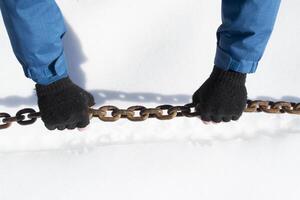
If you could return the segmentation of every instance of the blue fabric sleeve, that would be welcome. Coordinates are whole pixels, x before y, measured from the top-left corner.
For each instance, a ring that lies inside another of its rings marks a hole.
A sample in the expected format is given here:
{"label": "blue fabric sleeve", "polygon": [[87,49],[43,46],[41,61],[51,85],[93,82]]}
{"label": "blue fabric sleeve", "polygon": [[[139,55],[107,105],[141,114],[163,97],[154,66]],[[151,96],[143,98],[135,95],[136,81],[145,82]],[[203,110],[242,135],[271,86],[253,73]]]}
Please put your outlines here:
{"label": "blue fabric sleeve", "polygon": [[272,32],[281,1],[279,0],[222,0],[222,25],[218,28],[217,35],[217,47],[215,59],[215,64],[216,66],[225,70],[232,70],[243,73],[253,73],[256,71],[258,63],[262,56],[266,47],[268,41]]}
{"label": "blue fabric sleeve", "polygon": [[46,85],[65,77],[68,76],[66,59],[64,53],[62,38],[65,32],[65,27],[63,17],[55,1],[53,0],[0,0],[0,6],[5,25],[15,54],[18,60],[22,65],[25,75],[37,83]]}

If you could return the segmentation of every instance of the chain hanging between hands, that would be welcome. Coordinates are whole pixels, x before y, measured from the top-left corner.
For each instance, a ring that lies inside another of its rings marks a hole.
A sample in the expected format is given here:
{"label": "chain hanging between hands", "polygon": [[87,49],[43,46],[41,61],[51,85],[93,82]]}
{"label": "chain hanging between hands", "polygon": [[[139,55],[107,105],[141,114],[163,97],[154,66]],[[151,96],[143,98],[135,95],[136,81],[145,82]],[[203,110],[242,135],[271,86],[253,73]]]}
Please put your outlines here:
{"label": "chain hanging between hands", "polygon": [[[161,120],[169,120],[173,119],[177,117],[196,117],[201,115],[195,110],[195,103],[190,103],[183,106],[161,105],[154,108],[147,108],[143,106],[132,106],[126,109],[119,109],[118,107],[110,105],[100,107],[99,109],[89,108],[89,112],[91,117],[96,117],[103,121],[108,122],[113,122],[117,121],[122,118],[125,118],[131,121],[137,122],[140,121],[144,121],[150,118],[155,118]],[[261,112],[279,114],[283,113],[294,114],[300,115],[300,103],[289,102],[281,101],[277,102],[256,100],[248,100],[244,112]],[[0,129],[5,129],[10,127],[12,123],[16,122],[21,125],[30,125],[36,122],[41,116],[40,112],[36,112],[34,109],[26,108],[21,110],[13,117],[7,113],[0,113]]]}

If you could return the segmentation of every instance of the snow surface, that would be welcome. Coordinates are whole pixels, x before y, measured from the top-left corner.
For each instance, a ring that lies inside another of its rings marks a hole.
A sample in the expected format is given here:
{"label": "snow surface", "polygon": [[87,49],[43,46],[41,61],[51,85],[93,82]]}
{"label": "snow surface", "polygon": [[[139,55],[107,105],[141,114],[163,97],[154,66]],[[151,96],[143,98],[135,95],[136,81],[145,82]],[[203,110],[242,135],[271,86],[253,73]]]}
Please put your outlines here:
{"label": "snow surface", "polygon": [[[106,123],[93,119],[88,130],[82,133],[77,131],[48,132],[40,120],[34,126],[23,127],[16,125],[0,133],[0,200],[23,199],[34,200],[121,199],[131,200],[192,199],[295,200],[300,198],[299,186],[300,182],[300,117],[291,115],[246,114],[237,122],[204,126],[199,119],[178,119],[163,122],[153,119],[145,122],[135,123],[124,120],[113,123]],[[182,105],[190,102],[191,95],[205,81],[212,69],[216,41],[215,32],[220,22],[220,2],[199,0],[114,0],[59,0],[69,30],[65,38],[65,46],[70,65],[70,74],[75,82],[93,93],[99,106],[113,104],[123,108],[138,104],[150,107],[162,104]],[[286,100],[300,102],[299,78],[300,52],[299,1],[283,1],[273,35],[256,74],[248,76],[247,82],[249,99]],[[0,57],[1,73],[0,110],[14,114],[19,109],[26,107],[37,108],[33,82],[25,77],[12,52],[4,26],[1,21],[0,42],[1,50]]]}

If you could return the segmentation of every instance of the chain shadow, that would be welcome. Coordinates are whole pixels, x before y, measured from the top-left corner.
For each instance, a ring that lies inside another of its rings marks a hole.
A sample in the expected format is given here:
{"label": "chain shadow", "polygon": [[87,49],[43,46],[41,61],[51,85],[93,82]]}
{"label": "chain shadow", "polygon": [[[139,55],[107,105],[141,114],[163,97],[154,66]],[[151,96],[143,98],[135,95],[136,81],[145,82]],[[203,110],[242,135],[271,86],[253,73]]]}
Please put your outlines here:
{"label": "chain shadow", "polygon": [[300,97],[293,96],[287,95],[283,96],[280,99],[268,96],[258,96],[254,99],[263,100],[273,101],[275,102],[280,101],[284,101],[291,102],[300,103]]}
{"label": "chain shadow", "polygon": [[129,102],[142,103],[153,103],[172,104],[183,104],[190,103],[191,101],[191,95],[180,94],[168,95],[161,94],[157,93],[135,92],[114,91],[110,90],[93,90],[91,91],[90,91],[93,95],[97,104],[104,104],[110,102],[108,101],[116,100]]}
{"label": "chain shadow", "polygon": [[[182,94],[166,95],[157,93],[135,92],[131,92],[133,93],[123,91],[101,90],[92,90],[90,91],[93,95],[97,104],[97,105],[101,105],[110,102],[108,101],[116,100],[129,102],[148,103],[152,103],[173,104],[183,104],[191,102],[191,96]],[[11,96],[0,98],[0,105],[6,107],[32,106],[36,106],[37,99],[35,93],[30,96],[25,97],[19,96]]]}

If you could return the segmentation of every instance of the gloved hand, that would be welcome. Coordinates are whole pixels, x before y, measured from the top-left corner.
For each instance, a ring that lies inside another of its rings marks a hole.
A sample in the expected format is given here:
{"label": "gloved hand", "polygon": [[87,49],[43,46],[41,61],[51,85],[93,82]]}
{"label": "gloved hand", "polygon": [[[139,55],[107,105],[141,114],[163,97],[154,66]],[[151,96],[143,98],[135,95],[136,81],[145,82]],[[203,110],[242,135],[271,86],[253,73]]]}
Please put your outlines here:
{"label": "gloved hand", "polygon": [[202,120],[208,122],[208,121],[219,122],[223,121],[228,122],[232,120],[238,120],[242,114],[246,106],[247,100],[247,90],[245,85],[246,79],[246,74],[241,73],[233,71],[225,71],[215,66],[210,76],[198,90],[194,93],[192,98],[194,103],[197,103],[195,108],[200,114]]}
{"label": "gloved hand", "polygon": [[36,84],[36,89],[38,100],[38,104],[41,114],[42,120],[47,128],[50,130],[58,129],[59,130],[79,128],[84,128],[89,124],[89,120],[88,107],[95,105],[94,99],[92,95],[75,84],[68,77],[57,81],[49,85],[44,85]]}

